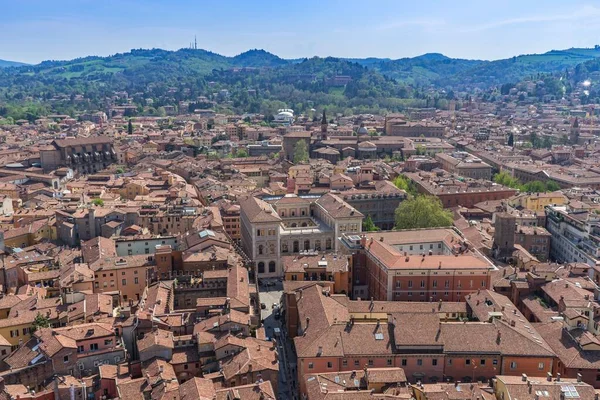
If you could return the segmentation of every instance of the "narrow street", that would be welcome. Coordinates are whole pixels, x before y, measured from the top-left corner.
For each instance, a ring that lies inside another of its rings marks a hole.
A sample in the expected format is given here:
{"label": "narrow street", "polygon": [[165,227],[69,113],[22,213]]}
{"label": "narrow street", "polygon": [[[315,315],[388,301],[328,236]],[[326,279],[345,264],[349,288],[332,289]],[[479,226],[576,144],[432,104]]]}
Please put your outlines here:
{"label": "narrow street", "polygon": [[[265,304],[266,308],[261,310],[261,317],[264,322],[265,333],[267,337],[276,340],[278,349],[280,370],[279,374],[278,393],[278,399],[285,400],[296,400],[299,398],[297,392],[296,375],[291,373],[296,365],[296,359],[293,353],[291,342],[286,340],[288,336],[284,329],[281,319],[276,319],[276,309],[272,306],[275,304],[279,305],[281,298],[283,288],[282,283],[276,280],[265,281],[263,283],[268,282],[274,286],[260,285],[260,301]],[[276,328],[280,330],[279,337],[275,337]]]}

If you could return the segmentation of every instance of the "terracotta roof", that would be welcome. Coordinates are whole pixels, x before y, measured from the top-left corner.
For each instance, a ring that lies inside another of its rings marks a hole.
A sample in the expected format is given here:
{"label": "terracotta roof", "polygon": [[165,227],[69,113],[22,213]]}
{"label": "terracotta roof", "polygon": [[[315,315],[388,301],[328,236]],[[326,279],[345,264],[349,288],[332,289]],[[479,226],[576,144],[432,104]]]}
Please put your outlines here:
{"label": "terracotta roof", "polygon": [[212,400],[215,398],[216,394],[215,388],[212,380],[198,377],[194,377],[189,380],[181,384],[179,388],[179,392],[180,400]]}
{"label": "terracotta roof", "polygon": [[221,389],[217,390],[215,400],[228,400],[232,399],[255,400],[268,400],[277,399],[270,381],[261,382],[247,385],[238,386],[231,388]]}
{"label": "terracotta roof", "polygon": [[331,193],[327,193],[318,199],[315,203],[322,207],[324,210],[334,218],[354,218],[358,217],[361,218],[365,216],[347,203],[338,196]]}
{"label": "terracotta roof", "polygon": [[268,222],[278,222],[282,220],[275,211],[270,204],[260,199],[253,197],[248,197],[240,200],[240,209],[243,214],[245,214],[249,221],[253,223]]}
{"label": "terracotta roof", "polygon": [[174,344],[173,333],[165,330],[160,329],[156,329],[156,330],[145,334],[143,338],[137,341],[138,349],[140,353],[145,351],[155,346],[165,347],[170,349],[174,349]]}

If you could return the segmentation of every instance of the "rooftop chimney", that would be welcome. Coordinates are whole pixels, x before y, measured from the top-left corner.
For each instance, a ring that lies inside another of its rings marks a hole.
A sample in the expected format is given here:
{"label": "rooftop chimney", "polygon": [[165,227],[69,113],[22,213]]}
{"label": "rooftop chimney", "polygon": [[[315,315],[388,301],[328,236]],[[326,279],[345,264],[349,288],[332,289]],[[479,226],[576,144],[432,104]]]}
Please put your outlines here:
{"label": "rooftop chimney", "polygon": [[547,372],[547,378],[546,378],[548,382],[551,382],[552,380],[552,376],[551,372]]}
{"label": "rooftop chimney", "polygon": [[562,374],[558,373],[556,375],[556,381],[559,382],[560,382],[561,375]]}
{"label": "rooftop chimney", "polygon": [[582,377],[581,373],[577,373],[577,382],[582,382]]}
{"label": "rooftop chimney", "polygon": [[523,382],[527,382],[527,376],[524,372],[522,375],[522,380]]}

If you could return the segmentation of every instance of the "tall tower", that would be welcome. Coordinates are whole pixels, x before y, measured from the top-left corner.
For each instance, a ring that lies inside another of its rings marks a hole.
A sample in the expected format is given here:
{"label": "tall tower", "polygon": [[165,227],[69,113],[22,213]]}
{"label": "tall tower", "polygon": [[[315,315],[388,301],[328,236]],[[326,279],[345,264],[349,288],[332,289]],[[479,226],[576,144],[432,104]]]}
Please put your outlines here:
{"label": "tall tower", "polygon": [[511,256],[514,249],[515,237],[516,217],[510,214],[503,212],[495,213],[495,221],[494,226],[495,230],[494,235],[494,248],[496,249],[498,258],[508,257]]}
{"label": "tall tower", "polygon": [[570,130],[570,140],[572,144],[577,144],[579,139],[580,133],[580,128],[578,120],[578,117],[576,117],[574,122]]}
{"label": "tall tower", "polygon": [[326,140],[327,139],[328,121],[327,123],[326,112],[324,108],[321,123],[321,136],[322,140]]}
{"label": "tall tower", "polygon": [[197,39],[195,34],[194,43],[194,49],[197,50]]}

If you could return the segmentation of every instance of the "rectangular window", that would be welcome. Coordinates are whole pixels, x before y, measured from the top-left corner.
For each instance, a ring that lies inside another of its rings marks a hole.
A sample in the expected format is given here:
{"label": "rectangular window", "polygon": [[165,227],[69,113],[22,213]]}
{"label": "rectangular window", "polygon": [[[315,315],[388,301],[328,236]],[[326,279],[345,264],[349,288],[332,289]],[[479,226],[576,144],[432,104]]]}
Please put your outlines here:
{"label": "rectangular window", "polygon": [[512,369],[516,369],[517,367],[517,363],[513,361],[513,362],[510,363],[510,368]]}
{"label": "rectangular window", "polygon": [[98,350],[98,345],[97,343],[93,343],[91,344],[90,345],[90,350],[93,351]]}
{"label": "rectangular window", "polygon": [[409,280],[408,283],[408,287],[410,288],[414,287],[413,286],[412,280]]}
{"label": "rectangular window", "polygon": [[421,280],[420,285],[421,288],[424,288],[425,286],[425,281],[423,280]]}
{"label": "rectangular window", "polygon": [[79,345],[77,349],[78,354],[79,353],[84,352],[84,347],[83,345]]}
{"label": "rectangular window", "polygon": [[126,279],[122,279],[122,284],[124,287],[127,283]]}
{"label": "rectangular window", "polygon": [[433,366],[437,366],[438,360],[436,359],[432,359],[432,364]]}
{"label": "rectangular window", "polygon": [[417,359],[417,364],[418,366],[422,366],[423,362],[422,363],[422,359]]}
{"label": "rectangular window", "polygon": [[113,340],[111,339],[108,339],[104,340],[104,345],[109,346],[111,346],[113,344]]}
{"label": "rectangular window", "polygon": [[359,360],[354,360],[354,366],[359,366]]}
{"label": "rectangular window", "polygon": [[543,370],[544,368],[544,364],[545,363],[542,362],[538,363],[538,368],[539,370]]}
{"label": "rectangular window", "polygon": [[343,360],[342,361],[342,365],[345,367],[347,367],[348,363],[346,359],[345,359]]}
{"label": "rectangular window", "polygon": [[452,365],[452,359],[448,359],[448,365]]}
{"label": "rectangular window", "polygon": [[69,361],[69,356],[67,355],[63,357],[63,361],[64,363],[68,363]]}
{"label": "rectangular window", "polygon": [[403,366],[407,366],[407,359],[402,359],[401,361],[401,365]]}
{"label": "rectangular window", "polygon": [[137,277],[134,278],[134,283],[137,284],[139,284],[139,278]]}
{"label": "rectangular window", "polygon": [[368,365],[371,366],[373,366],[373,359],[369,359],[368,361]]}
{"label": "rectangular window", "polygon": [[470,359],[466,359],[465,361],[465,365],[470,365],[471,364],[471,360]]}
{"label": "rectangular window", "polygon": [[332,362],[327,362],[327,368],[331,369],[333,366],[332,367]]}
{"label": "rectangular window", "polygon": [[314,367],[314,365],[311,361],[308,365],[309,370],[310,369],[313,369]]}
{"label": "rectangular window", "polygon": [[481,359],[480,361],[480,365],[483,366],[486,364],[486,360],[485,359]]}

